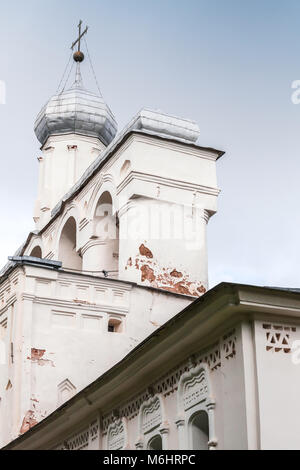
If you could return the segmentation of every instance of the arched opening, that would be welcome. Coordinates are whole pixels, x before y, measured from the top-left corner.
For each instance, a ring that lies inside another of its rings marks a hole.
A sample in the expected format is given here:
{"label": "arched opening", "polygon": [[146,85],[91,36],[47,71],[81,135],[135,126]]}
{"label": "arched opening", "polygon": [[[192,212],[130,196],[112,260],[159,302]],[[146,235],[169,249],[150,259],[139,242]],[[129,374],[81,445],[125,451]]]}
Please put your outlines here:
{"label": "arched opening", "polygon": [[121,320],[113,318],[110,318],[108,322],[108,332],[119,333],[121,333],[123,329],[123,325]]}
{"label": "arched opening", "polygon": [[160,435],[156,435],[149,441],[148,446],[148,450],[161,450],[163,449],[162,444],[162,439]]}
{"label": "arched opening", "polygon": [[190,426],[192,446],[192,450],[208,450],[209,433],[209,429],[208,414],[204,411],[200,411],[191,418],[190,422]]}
{"label": "arched opening", "polygon": [[65,224],[63,229],[61,233],[59,244],[59,259],[62,263],[62,266],[69,269],[80,270],[82,269],[82,260],[81,256],[77,253],[76,248],[76,223],[74,218],[71,216]]}
{"label": "arched opening", "polygon": [[113,212],[113,203],[111,195],[107,190],[100,197],[96,207],[94,216],[95,232],[96,237],[101,241],[101,247],[98,252],[99,259],[97,261],[100,270],[108,271],[109,276],[117,274],[118,269],[119,247],[119,228],[118,217]]}
{"label": "arched opening", "polygon": [[40,246],[36,245],[38,246],[35,246],[32,250],[30,254],[30,256],[38,258],[42,258],[42,251],[40,247]]}

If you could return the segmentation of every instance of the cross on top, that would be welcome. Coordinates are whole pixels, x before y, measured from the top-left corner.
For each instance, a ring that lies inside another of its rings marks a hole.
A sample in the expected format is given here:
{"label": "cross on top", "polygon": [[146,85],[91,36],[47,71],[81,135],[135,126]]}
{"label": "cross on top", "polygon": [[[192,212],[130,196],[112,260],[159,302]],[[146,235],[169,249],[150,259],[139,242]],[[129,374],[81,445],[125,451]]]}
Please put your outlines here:
{"label": "cross on top", "polygon": [[82,33],[81,31],[82,21],[81,19],[78,25],[78,37],[72,44],[71,49],[73,50],[76,44],[78,44],[78,46],[77,50],[73,55],[74,60],[77,62],[82,62],[84,59],[84,55],[80,50],[80,46],[82,37],[86,34],[88,30],[88,25]]}

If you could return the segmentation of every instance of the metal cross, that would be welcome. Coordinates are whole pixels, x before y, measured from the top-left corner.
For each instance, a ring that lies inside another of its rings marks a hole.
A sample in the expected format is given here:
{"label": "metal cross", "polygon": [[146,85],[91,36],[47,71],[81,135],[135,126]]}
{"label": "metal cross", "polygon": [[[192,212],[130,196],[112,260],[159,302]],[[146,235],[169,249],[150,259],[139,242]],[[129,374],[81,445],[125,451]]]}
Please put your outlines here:
{"label": "metal cross", "polygon": [[78,43],[78,53],[80,50],[80,46],[81,38],[86,34],[88,30],[88,26],[87,25],[85,29],[81,34],[81,29],[82,21],[81,19],[78,25],[78,29],[79,31],[78,38],[72,44],[71,49],[73,50],[75,45]]}

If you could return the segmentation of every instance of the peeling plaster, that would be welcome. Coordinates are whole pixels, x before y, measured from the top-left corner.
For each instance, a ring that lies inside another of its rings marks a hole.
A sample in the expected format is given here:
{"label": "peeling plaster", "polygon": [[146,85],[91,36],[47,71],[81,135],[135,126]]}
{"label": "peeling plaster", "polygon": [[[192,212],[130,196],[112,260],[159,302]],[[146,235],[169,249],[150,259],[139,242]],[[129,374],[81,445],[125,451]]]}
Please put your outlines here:
{"label": "peeling plaster", "polygon": [[192,282],[188,273],[179,270],[173,266],[167,267],[163,267],[156,261],[152,252],[145,244],[141,244],[139,248],[139,254],[136,255],[135,260],[135,265],[133,266],[132,256],[128,260],[125,269],[131,268],[141,271],[141,283],[146,282],[153,287],[180,294],[198,297],[205,293],[206,290],[202,283],[198,281]]}
{"label": "peeling plaster", "polygon": [[147,280],[151,283],[151,282],[155,281],[156,278],[154,274],[154,270],[147,265],[143,265],[141,268],[141,280],[143,283],[146,279]]}
{"label": "peeling plaster", "polygon": [[176,271],[176,269],[174,269],[170,274],[170,276],[174,277],[179,278],[183,277],[183,274],[180,272]]}
{"label": "peeling plaster", "polygon": [[32,410],[28,410],[23,419],[22,424],[20,430],[20,434],[24,434],[25,433],[39,422],[35,419],[34,411]]}
{"label": "peeling plaster", "polygon": [[44,358],[44,353],[45,355],[46,350],[42,349],[31,348],[31,357],[27,357],[28,360],[31,360],[31,362],[36,363],[41,366],[48,365],[52,365],[50,366],[55,367],[53,361],[48,359]]}
{"label": "peeling plaster", "polygon": [[73,302],[79,304],[85,305],[89,305],[93,306],[97,304],[95,303],[84,300],[76,299],[74,299]]}
{"label": "peeling plaster", "polygon": [[139,248],[140,255],[145,256],[147,258],[153,258],[153,255],[150,249],[148,248],[143,244],[141,244]]}

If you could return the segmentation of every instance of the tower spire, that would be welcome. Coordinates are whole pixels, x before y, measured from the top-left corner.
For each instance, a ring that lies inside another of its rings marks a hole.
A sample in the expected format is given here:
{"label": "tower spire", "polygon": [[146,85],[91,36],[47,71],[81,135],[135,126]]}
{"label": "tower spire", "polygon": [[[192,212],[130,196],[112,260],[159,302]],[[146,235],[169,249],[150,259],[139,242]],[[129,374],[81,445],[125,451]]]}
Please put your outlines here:
{"label": "tower spire", "polygon": [[77,50],[77,51],[74,52],[73,57],[74,61],[77,62],[82,62],[84,59],[84,55],[82,51],[80,50],[80,46],[82,37],[86,34],[88,30],[88,26],[87,25],[83,32],[81,32],[82,20],[80,20],[78,26],[78,37],[72,44],[71,48],[73,51],[76,44],[78,45]]}

